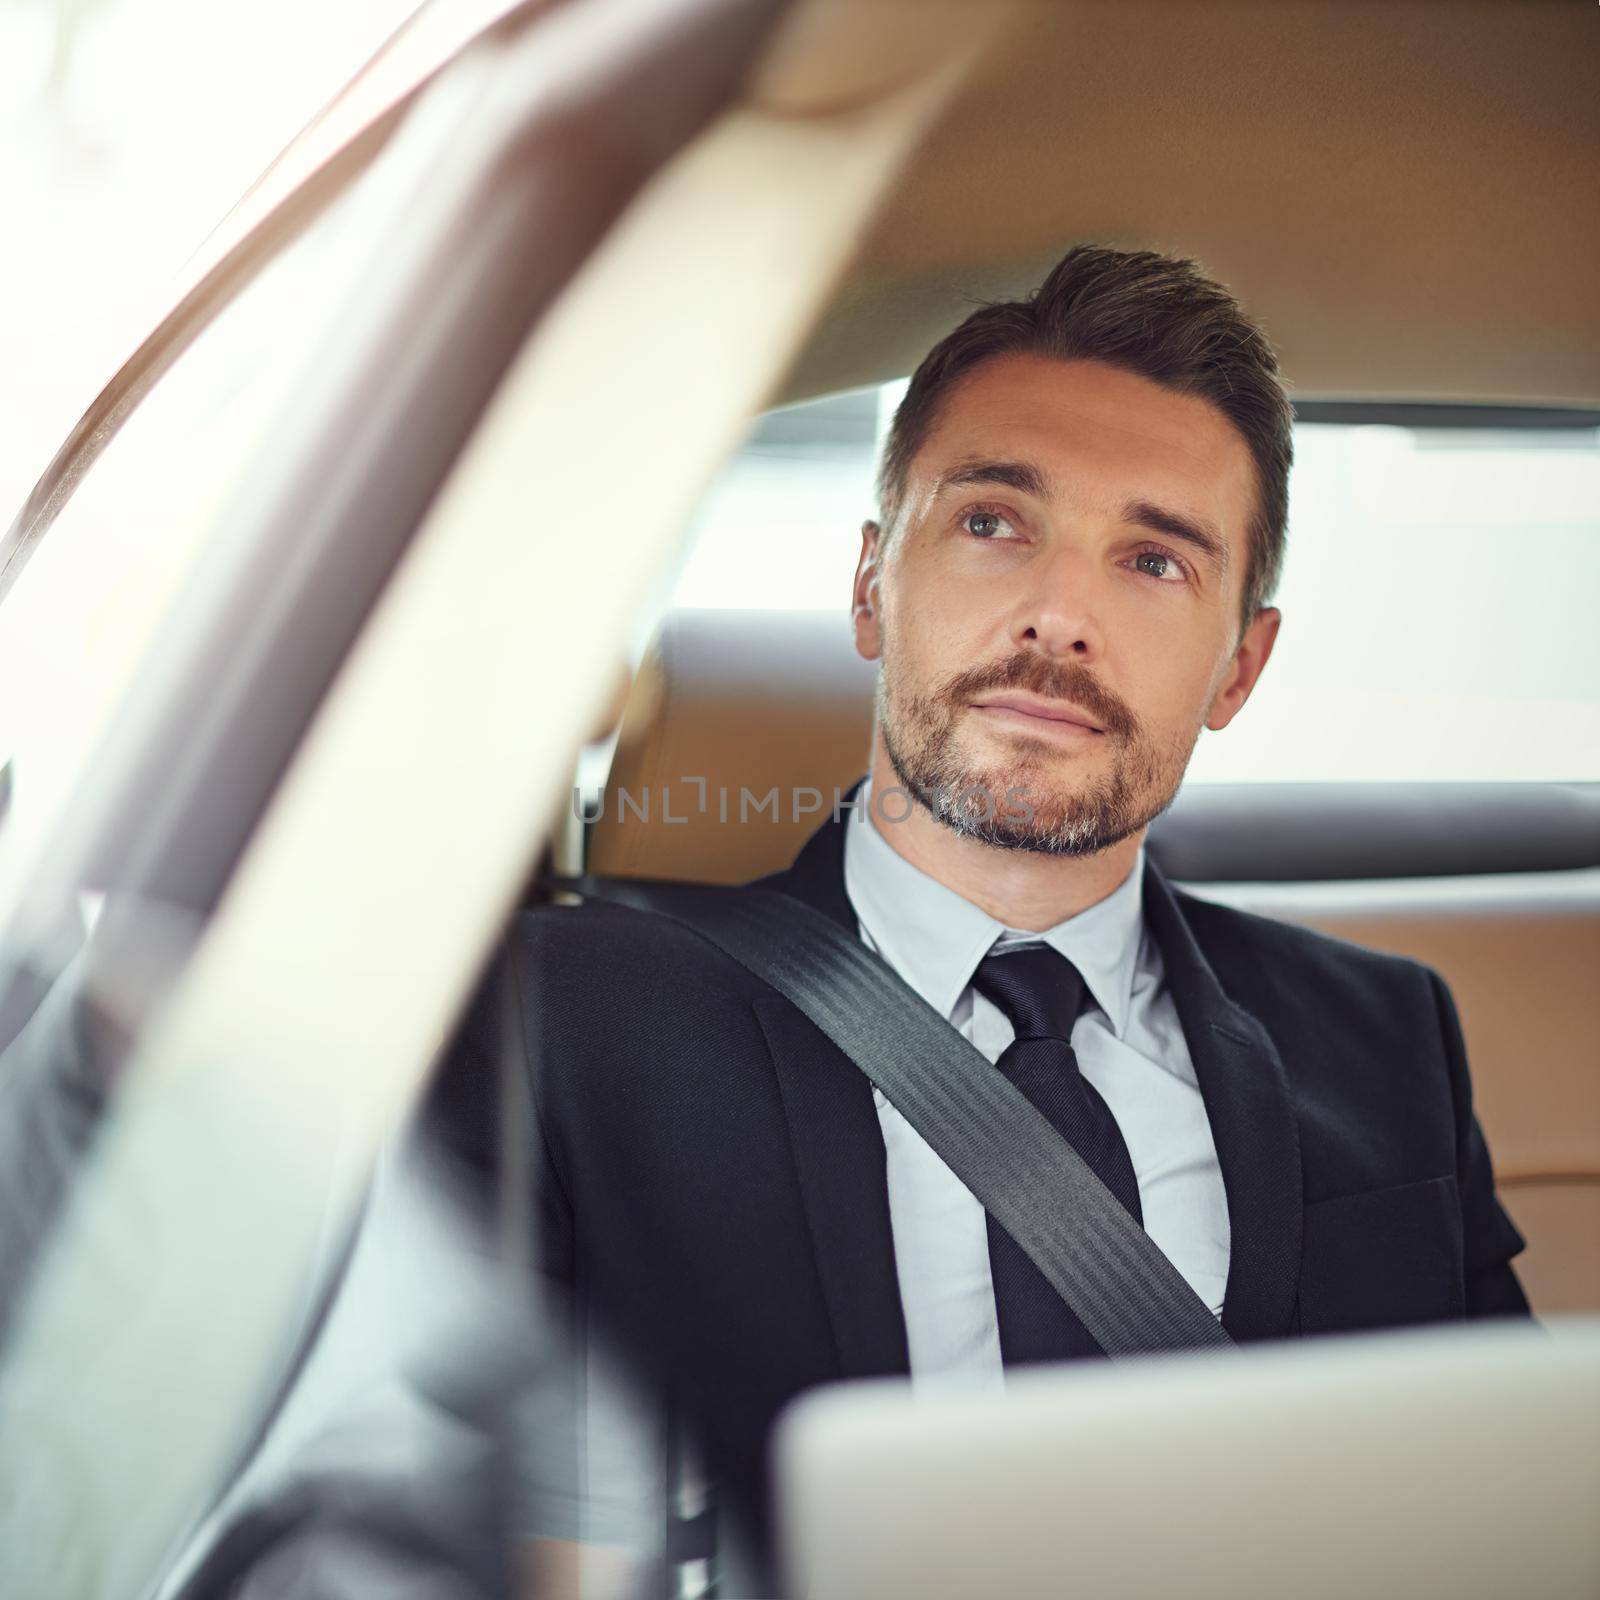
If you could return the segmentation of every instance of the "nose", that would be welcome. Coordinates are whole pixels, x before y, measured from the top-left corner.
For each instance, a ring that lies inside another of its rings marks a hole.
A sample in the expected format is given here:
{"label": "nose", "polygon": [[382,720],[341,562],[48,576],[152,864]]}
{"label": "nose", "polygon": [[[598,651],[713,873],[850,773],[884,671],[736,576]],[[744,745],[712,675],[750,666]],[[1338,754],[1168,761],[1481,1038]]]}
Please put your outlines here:
{"label": "nose", "polygon": [[1041,552],[1018,572],[1019,591],[1011,620],[1011,638],[1018,647],[1037,649],[1054,658],[1085,662],[1099,658],[1103,646],[1091,561],[1063,540]]}

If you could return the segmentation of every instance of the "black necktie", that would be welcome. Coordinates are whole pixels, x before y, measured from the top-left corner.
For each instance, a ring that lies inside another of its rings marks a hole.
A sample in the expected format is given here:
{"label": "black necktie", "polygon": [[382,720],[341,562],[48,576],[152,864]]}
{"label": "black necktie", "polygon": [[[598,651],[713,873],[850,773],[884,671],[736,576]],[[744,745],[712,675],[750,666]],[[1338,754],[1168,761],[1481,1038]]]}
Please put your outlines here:
{"label": "black necktie", "polygon": [[[1135,1173],[1125,1140],[1105,1100],[1083,1076],[1070,1040],[1073,1024],[1090,996],[1074,964],[1046,945],[1033,945],[987,956],[974,975],[973,985],[1009,1018],[1017,1035],[995,1064],[1070,1143],[1138,1223],[1143,1218]],[[988,1220],[989,1250],[1003,1360],[1007,1365],[1102,1355],[1098,1345],[1032,1261],[991,1216]]]}

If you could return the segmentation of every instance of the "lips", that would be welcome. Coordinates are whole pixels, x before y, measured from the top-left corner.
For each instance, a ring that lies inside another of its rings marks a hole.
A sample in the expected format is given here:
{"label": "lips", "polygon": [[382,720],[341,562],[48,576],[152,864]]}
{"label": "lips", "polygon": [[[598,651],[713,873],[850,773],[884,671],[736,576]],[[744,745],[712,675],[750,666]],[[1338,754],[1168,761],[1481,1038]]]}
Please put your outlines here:
{"label": "lips", "polygon": [[1046,701],[1023,694],[1001,694],[976,703],[978,709],[1006,711],[1043,721],[1075,727],[1091,732],[1100,733],[1105,731],[1085,713],[1060,701]]}

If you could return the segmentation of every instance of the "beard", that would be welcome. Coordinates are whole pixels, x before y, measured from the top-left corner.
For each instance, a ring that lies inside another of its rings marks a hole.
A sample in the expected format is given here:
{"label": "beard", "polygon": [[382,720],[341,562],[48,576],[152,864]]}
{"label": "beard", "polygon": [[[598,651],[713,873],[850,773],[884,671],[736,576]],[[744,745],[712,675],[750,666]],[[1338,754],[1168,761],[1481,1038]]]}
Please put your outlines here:
{"label": "beard", "polygon": [[[1148,737],[1130,710],[1098,684],[1085,668],[1027,652],[953,675],[927,695],[917,693],[897,654],[886,647],[876,689],[877,719],[892,766],[911,797],[956,834],[999,848],[1062,856],[1087,856],[1103,851],[1145,827],[1172,804],[1203,722],[1162,742]],[[1024,735],[1013,738],[1014,753],[988,758],[971,751],[958,726],[976,696],[1003,689],[1024,689],[1043,698],[1069,701],[1099,722],[1113,758],[1108,771],[1078,781],[1059,769],[1071,757],[1053,742]]]}

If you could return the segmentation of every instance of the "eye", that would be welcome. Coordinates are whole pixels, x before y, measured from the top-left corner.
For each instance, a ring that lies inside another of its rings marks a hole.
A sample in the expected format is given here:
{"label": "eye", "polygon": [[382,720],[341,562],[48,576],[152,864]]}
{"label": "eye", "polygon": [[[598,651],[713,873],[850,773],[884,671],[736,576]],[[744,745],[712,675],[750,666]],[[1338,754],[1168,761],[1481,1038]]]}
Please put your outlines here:
{"label": "eye", "polygon": [[985,540],[1015,536],[1016,529],[1002,512],[992,507],[973,507],[963,514],[961,522],[962,529],[977,538]]}
{"label": "eye", "polygon": [[1168,552],[1159,548],[1148,548],[1137,552],[1135,562],[1141,572],[1154,579],[1165,582],[1187,582],[1187,570],[1179,560]]}

